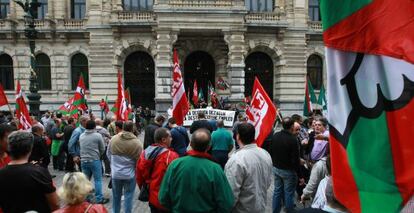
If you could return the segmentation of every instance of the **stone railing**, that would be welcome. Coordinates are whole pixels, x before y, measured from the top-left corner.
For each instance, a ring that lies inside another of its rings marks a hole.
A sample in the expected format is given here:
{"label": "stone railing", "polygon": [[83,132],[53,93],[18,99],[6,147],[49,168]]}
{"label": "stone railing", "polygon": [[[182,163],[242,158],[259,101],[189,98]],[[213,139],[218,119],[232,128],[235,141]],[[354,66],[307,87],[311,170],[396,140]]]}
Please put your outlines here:
{"label": "stone railing", "polygon": [[63,27],[66,29],[83,29],[84,27],[84,20],[83,20],[68,19],[63,21]]}
{"label": "stone railing", "polygon": [[230,7],[234,5],[234,0],[169,0],[169,5],[173,7],[194,7],[198,8],[207,7]]}
{"label": "stone railing", "polygon": [[118,12],[118,21],[123,22],[151,22],[155,21],[155,14],[152,12],[148,12],[132,11],[130,12],[128,11]]}
{"label": "stone railing", "polygon": [[269,22],[276,22],[281,20],[281,13],[250,13],[246,15],[245,18],[246,23],[252,23]]}
{"label": "stone railing", "polygon": [[308,21],[308,24],[309,30],[318,32],[322,32],[322,22],[318,21]]}
{"label": "stone railing", "polygon": [[46,21],[42,19],[43,20],[34,20],[35,26],[37,28],[44,28],[46,25]]}

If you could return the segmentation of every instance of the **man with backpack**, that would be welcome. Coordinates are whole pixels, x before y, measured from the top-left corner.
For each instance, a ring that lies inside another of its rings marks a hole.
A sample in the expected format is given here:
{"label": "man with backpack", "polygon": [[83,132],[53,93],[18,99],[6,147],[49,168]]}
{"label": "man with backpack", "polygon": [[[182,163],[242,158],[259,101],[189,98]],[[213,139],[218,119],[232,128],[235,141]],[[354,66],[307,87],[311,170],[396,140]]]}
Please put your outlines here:
{"label": "man with backpack", "polygon": [[161,183],[168,166],[169,166],[171,162],[179,157],[177,153],[169,149],[172,139],[171,134],[169,130],[165,128],[158,128],[154,134],[154,139],[155,143],[147,147],[141,155],[139,160],[137,164],[136,175],[137,182],[141,190],[140,198],[145,197],[142,193],[150,191],[149,192],[149,205],[152,213],[163,212],[167,211],[160,203],[158,199],[158,195]]}

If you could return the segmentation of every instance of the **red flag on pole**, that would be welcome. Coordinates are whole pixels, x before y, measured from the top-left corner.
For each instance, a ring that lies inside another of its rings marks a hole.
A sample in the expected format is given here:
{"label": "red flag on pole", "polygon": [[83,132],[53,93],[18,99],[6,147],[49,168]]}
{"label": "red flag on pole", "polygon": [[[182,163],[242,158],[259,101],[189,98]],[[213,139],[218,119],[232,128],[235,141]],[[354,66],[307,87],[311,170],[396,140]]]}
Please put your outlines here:
{"label": "red flag on pole", "polygon": [[254,83],[251,102],[246,111],[246,113],[250,123],[252,123],[256,130],[255,139],[258,146],[262,145],[265,139],[271,131],[274,122],[276,117],[276,108],[266,92],[256,77]]}
{"label": "red flag on pole", "polygon": [[17,81],[16,96],[16,114],[19,121],[19,123],[18,128],[21,129],[26,130],[31,128],[32,127],[32,123],[31,118],[24,99],[24,94],[21,89],[21,86],[19,81]]}
{"label": "red flag on pole", "polygon": [[179,64],[177,51],[174,48],[173,59],[174,66],[173,71],[173,83],[172,87],[173,107],[173,116],[176,120],[177,125],[182,125],[185,117],[189,110],[188,101],[186,95],[181,72]]}
{"label": "red flag on pole", "polygon": [[123,84],[121,71],[118,71],[118,96],[115,104],[116,112],[115,112],[117,120],[123,121],[127,121],[128,120],[127,111],[127,101],[125,96],[125,92],[123,88]]}
{"label": "red flag on pole", "polygon": [[8,105],[8,102],[7,97],[4,92],[4,90],[1,84],[0,85],[0,106],[7,105]]}
{"label": "red flag on pole", "polygon": [[194,80],[193,90],[193,94],[192,99],[194,106],[197,106],[198,104],[198,87],[197,82],[198,81]]}

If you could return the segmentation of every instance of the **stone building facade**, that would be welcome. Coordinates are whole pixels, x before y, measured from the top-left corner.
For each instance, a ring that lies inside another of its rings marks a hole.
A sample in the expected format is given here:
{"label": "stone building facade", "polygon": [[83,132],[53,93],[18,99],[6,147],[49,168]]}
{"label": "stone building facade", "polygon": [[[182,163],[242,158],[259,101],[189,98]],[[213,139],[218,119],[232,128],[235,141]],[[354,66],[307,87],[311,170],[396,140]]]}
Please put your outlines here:
{"label": "stone building facade", "polygon": [[[187,89],[191,96],[194,79],[198,81],[199,87],[207,94],[208,83],[215,86],[219,97],[227,97],[232,102],[241,101],[251,90],[254,76],[258,76],[267,91],[285,114],[289,114],[302,111],[306,76],[310,76],[315,89],[326,83],[321,25],[316,0],[108,0],[39,0],[42,4],[35,27],[39,32],[39,37],[36,42],[37,71],[41,85],[42,104],[40,110],[55,110],[71,96],[80,72],[85,74],[88,84],[88,101],[94,110],[98,109],[97,103],[107,95],[109,100],[115,100],[117,91],[117,70],[121,70],[124,74],[125,87],[130,87],[133,105],[149,106],[159,112],[165,112],[172,102],[170,91],[171,87],[172,53],[175,47],[178,51]],[[0,76],[9,98],[13,103],[15,81],[19,78],[24,90],[28,93],[29,83],[29,54],[28,42],[24,35],[24,13],[14,1],[0,0]],[[227,82],[230,87],[218,89],[217,82]]]}

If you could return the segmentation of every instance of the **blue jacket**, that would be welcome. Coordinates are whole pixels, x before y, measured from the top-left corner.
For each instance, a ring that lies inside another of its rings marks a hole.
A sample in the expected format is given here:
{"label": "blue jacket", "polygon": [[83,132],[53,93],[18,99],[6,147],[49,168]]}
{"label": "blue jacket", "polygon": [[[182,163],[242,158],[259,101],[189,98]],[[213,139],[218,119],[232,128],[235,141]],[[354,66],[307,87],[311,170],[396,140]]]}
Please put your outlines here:
{"label": "blue jacket", "polygon": [[171,129],[171,135],[172,137],[171,148],[175,149],[173,150],[178,153],[180,157],[184,156],[186,153],[189,142],[189,136],[188,136],[186,128],[182,127],[183,126],[179,126]]}
{"label": "blue jacket", "polygon": [[81,126],[79,126],[74,130],[70,139],[69,142],[68,146],[69,154],[73,156],[80,156],[80,148],[79,139],[81,134],[85,132],[85,128]]}

